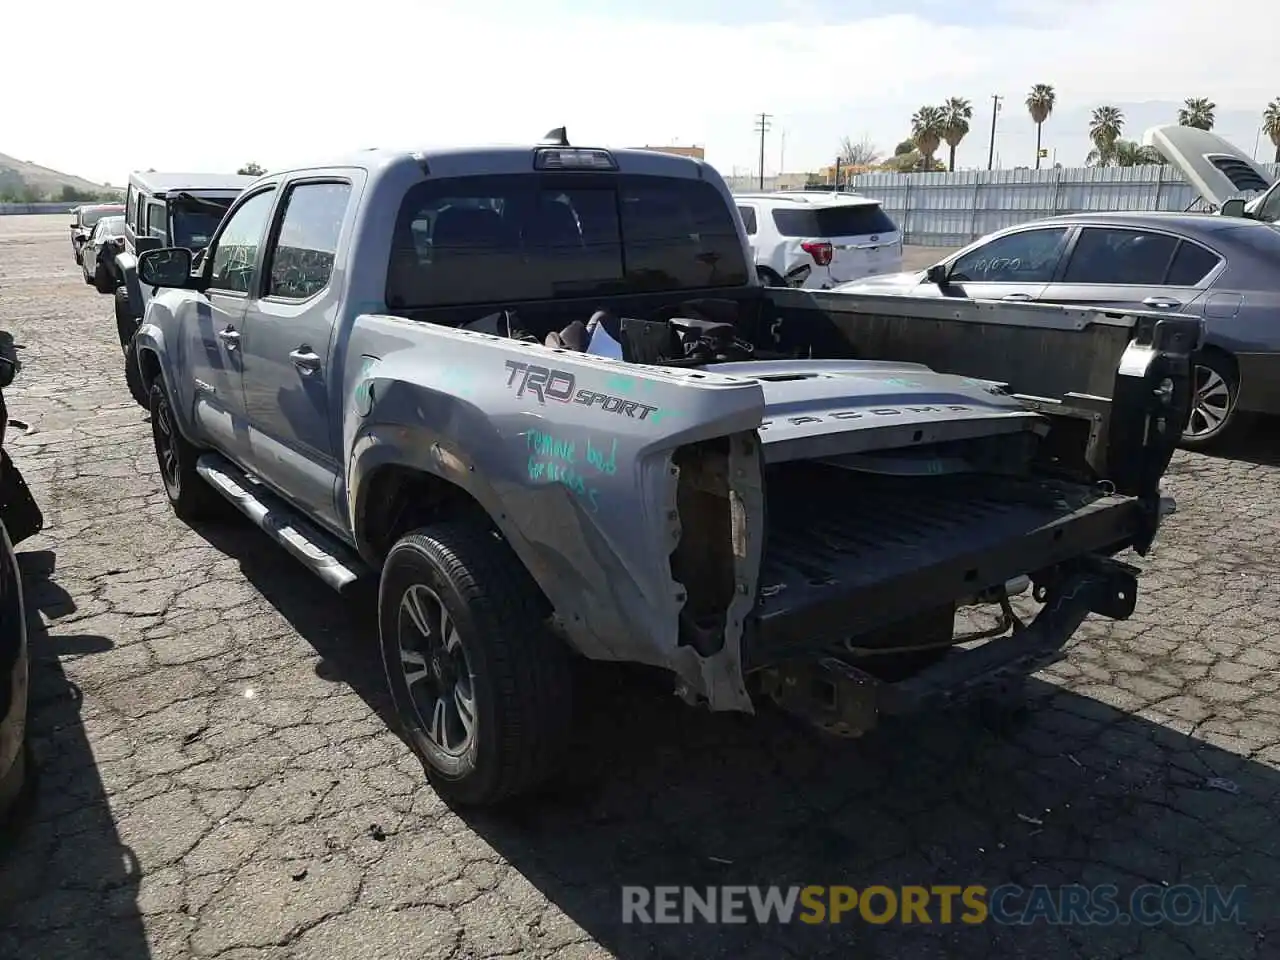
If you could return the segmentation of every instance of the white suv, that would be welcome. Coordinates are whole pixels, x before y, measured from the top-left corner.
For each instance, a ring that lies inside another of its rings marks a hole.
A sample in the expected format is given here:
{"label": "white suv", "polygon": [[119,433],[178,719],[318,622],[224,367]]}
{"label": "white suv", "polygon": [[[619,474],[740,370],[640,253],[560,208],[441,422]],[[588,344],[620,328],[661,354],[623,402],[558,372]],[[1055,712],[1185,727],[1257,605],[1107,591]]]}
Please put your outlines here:
{"label": "white suv", "polygon": [[785,192],[736,194],[735,200],[747,234],[760,278],[765,285],[826,289],[852,280],[901,271],[903,237],[898,227],[875,200],[853,194],[818,191]]}

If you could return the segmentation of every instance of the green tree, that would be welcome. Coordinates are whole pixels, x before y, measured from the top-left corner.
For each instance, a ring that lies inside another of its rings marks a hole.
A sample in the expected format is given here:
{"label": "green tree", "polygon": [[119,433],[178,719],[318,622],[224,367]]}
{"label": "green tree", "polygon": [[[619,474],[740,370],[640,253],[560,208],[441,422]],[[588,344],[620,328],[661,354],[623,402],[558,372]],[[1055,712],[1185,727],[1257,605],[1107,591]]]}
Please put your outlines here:
{"label": "green tree", "polygon": [[1121,110],[1114,106],[1106,105],[1094,109],[1091,116],[1089,131],[1089,137],[1095,146],[1086,160],[1087,165],[1109,166],[1113,158],[1116,143],[1119,139],[1124,127],[1125,119]]}
{"label": "green tree", "polygon": [[1036,155],[1035,168],[1040,170],[1041,162],[1042,138],[1042,125],[1051,116],[1056,100],[1056,93],[1052,85],[1046,84],[1034,84],[1026,99],[1025,104],[1036,127]]}
{"label": "green tree", "polygon": [[1184,106],[1178,110],[1177,120],[1179,125],[1206,130],[1210,130],[1214,127],[1216,104],[1205,98],[1187,98],[1184,102]]}
{"label": "green tree", "polygon": [[943,138],[945,115],[941,107],[935,106],[922,106],[912,118],[912,140],[925,162],[924,169],[931,171],[934,167],[934,156]]}
{"label": "green tree", "polygon": [[951,97],[941,107],[943,115],[941,133],[949,149],[948,170],[954,172],[956,149],[969,130],[973,112],[972,104],[967,98]]}
{"label": "green tree", "polygon": [[907,139],[898,143],[894,149],[894,156],[899,156],[914,152],[916,149],[915,142],[911,139]]}
{"label": "green tree", "polygon": [[1269,103],[1263,114],[1263,131],[1269,138],[1275,148],[1275,162],[1280,164],[1280,98],[1276,98]]}
{"label": "green tree", "polygon": [[246,176],[261,176],[266,172],[264,168],[254,161],[246,164],[237,170],[237,175]]}

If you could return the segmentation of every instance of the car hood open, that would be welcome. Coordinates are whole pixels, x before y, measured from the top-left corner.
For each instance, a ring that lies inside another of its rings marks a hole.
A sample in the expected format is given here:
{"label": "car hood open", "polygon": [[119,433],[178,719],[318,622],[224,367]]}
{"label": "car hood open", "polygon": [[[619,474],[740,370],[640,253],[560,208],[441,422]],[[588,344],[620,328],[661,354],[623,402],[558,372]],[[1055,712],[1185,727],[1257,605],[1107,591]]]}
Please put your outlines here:
{"label": "car hood open", "polygon": [[1240,149],[1213,133],[1195,128],[1170,124],[1149,128],[1143,135],[1142,144],[1157,150],[1168,162],[1179,170],[1185,178],[1213,208],[1220,209],[1226,200],[1238,197],[1249,197],[1265,192],[1273,182],[1265,170]]}

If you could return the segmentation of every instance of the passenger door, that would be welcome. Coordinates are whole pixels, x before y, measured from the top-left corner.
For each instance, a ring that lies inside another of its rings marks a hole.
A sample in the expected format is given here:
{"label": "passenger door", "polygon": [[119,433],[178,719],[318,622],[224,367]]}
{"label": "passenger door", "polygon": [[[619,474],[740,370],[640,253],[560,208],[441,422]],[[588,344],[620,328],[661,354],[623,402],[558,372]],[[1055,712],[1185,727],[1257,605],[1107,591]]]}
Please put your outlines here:
{"label": "passenger door", "polygon": [[194,395],[193,418],[203,438],[241,463],[249,452],[241,380],[242,325],[249,294],[259,267],[261,250],[276,193],[274,184],[246,197],[233,212],[212,244],[209,266],[210,285],[204,293],[187,299],[180,309],[179,324],[185,343],[185,366],[191,376]]}
{"label": "passenger door", "polygon": [[1054,277],[1073,227],[1059,226],[1030,228],[998,236],[983,244],[959,255],[949,263],[948,284],[943,287],[926,282],[921,285],[922,291],[929,290],[938,296],[959,296],[972,299],[1037,301]]}
{"label": "passenger door", "polygon": [[242,346],[243,379],[252,467],[259,476],[312,515],[333,526],[342,527],[334,499],[340,463],[333,405],[341,401],[332,392],[329,364],[332,337],[341,305],[341,289],[333,283],[335,262],[351,210],[352,182],[326,178],[293,181],[284,188],[256,297],[248,302]]}
{"label": "passenger door", "polygon": [[1059,279],[1048,286],[1043,295],[1045,300],[1069,305],[1121,310],[1165,310],[1182,313],[1191,309],[1219,273],[1222,258],[1204,246],[1169,233],[1129,228],[1086,226],[1081,229]]}

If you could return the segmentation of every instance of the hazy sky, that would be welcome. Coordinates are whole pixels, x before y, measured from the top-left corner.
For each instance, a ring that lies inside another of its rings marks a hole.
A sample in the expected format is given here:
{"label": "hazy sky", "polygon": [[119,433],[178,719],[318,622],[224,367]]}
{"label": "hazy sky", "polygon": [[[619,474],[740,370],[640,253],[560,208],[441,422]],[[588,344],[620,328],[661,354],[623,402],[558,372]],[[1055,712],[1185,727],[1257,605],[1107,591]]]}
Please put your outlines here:
{"label": "hazy sky", "polygon": [[[651,0],[646,4],[604,0],[375,0],[338,4],[257,0],[240,15],[205,4],[162,4],[140,18],[95,0],[61,0],[57,5],[9,4],[2,71],[9,92],[0,116],[0,152],[101,181],[122,182],[131,169],[232,170],[251,159],[273,168],[362,147],[529,141],[563,123],[574,142],[620,146],[703,143],[709,160],[726,174],[757,164],[752,113],[772,113],[765,168],[807,169],[829,162],[842,135],[868,136],[886,152],[908,133],[909,116],[918,106],[959,94],[974,102],[973,132],[959,149],[959,166],[985,165],[992,93],[1007,97],[997,129],[997,150],[1005,166],[1033,162],[1034,130],[1021,103],[1031,83],[1054,84],[1060,107],[1046,128],[1046,143],[1066,166],[1081,162],[1086,148],[1080,119],[1099,103],[1211,97],[1232,125],[1220,131],[1250,152],[1262,106],[1280,93],[1271,40],[1280,35],[1280,2],[1272,0],[1004,0],[899,0],[877,3],[858,0]],[[56,23],[75,25],[74,40],[54,39]]]}

